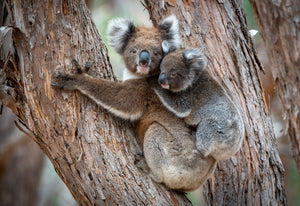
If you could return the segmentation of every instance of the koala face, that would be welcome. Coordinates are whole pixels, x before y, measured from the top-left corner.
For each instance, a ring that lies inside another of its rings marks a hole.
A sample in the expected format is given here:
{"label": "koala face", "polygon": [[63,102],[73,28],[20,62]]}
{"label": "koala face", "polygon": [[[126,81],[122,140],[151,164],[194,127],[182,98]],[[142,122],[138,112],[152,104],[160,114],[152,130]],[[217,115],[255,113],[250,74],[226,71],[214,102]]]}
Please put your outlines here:
{"label": "koala face", "polygon": [[144,76],[150,76],[159,73],[159,65],[163,57],[163,53],[161,43],[162,45],[162,38],[161,33],[158,29],[154,28],[136,28],[137,31],[132,35],[125,48],[123,54],[124,61],[127,69],[133,73]]}
{"label": "koala face", "polygon": [[109,43],[116,51],[122,55],[127,69],[132,73],[139,76],[146,77],[154,75],[159,73],[159,66],[162,59],[164,55],[162,43],[163,41],[171,47],[173,48],[177,48],[180,46],[181,42],[179,35],[178,19],[174,16],[170,16],[162,21],[156,28],[135,27],[131,21],[120,19],[113,20],[109,23],[108,28],[108,35]]}
{"label": "koala face", "polygon": [[206,59],[199,50],[195,49],[187,49],[185,50],[180,50],[170,53],[166,56],[164,58],[161,63],[160,68],[161,72],[158,80],[160,84],[164,89],[168,89],[174,92],[179,92],[185,90],[191,86],[198,78],[201,72],[205,68],[206,64]]}

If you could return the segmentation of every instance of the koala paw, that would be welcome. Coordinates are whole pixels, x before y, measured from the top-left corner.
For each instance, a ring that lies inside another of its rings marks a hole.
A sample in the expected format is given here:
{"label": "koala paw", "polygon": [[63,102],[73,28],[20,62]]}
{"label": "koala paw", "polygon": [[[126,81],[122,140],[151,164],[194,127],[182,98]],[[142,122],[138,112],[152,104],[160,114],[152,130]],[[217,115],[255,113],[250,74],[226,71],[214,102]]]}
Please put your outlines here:
{"label": "koala paw", "polygon": [[73,59],[73,64],[74,64],[76,69],[75,74],[68,74],[61,72],[56,72],[52,75],[51,84],[53,87],[60,88],[66,90],[74,90],[76,89],[76,85],[79,85],[82,73],[87,73],[91,66],[92,65],[88,62],[86,62],[84,69],[81,68],[77,60]]}
{"label": "koala paw", "polygon": [[200,152],[203,156],[204,158],[208,156],[209,154],[210,156],[211,150],[210,152],[210,148],[209,148],[200,142],[198,141],[197,140],[196,147]]}
{"label": "koala paw", "polygon": [[56,72],[52,75],[51,84],[54,87],[60,88],[66,90],[70,90],[74,89],[74,81],[76,80],[75,75],[58,72]]}
{"label": "koala paw", "polygon": [[144,156],[143,153],[139,153],[135,155],[135,159],[134,163],[137,167],[143,171],[143,172],[148,173],[150,172],[150,170],[147,164]]}
{"label": "koala paw", "polygon": [[76,59],[73,59],[73,62],[76,68],[76,70],[77,74],[86,73],[88,72],[91,66],[90,62],[86,62],[84,69],[82,69],[80,65]]}

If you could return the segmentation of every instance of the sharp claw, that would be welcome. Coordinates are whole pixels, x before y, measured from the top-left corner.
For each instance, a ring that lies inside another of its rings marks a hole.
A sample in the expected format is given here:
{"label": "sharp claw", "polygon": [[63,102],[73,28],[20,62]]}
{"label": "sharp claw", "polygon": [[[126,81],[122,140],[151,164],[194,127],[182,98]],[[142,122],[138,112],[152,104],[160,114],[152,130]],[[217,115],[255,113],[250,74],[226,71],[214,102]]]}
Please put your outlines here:
{"label": "sharp claw", "polygon": [[51,86],[59,88],[62,88],[64,86],[59,83],[57,82],[52,82],[51,85]]}
{"label": "sharp claw", "polygon": [[59,77],[61,74],[62,73],[56,72],[53,74],[53,77]]}
{"label": "sharp claw", "polygon": [[73,59],[73,62],[76,68],[76,72],[79,74],[83,73],[82,72],[82,70],[77,60],[75,59]]}
{"label": "sharp claw", "polygon": [[90,62],[86,62],[85,67],[85,72],[88,72],[91,66]]}
{"label": "sharp claw", "polygon": [[53,83],[52,81],[51,86],[58,87],[58,84],[54,82]]}
{"label": "sharp claw", "polygon": [[73,59],[73,62],[76,67],[80,66],[77,60],[75,59]]}

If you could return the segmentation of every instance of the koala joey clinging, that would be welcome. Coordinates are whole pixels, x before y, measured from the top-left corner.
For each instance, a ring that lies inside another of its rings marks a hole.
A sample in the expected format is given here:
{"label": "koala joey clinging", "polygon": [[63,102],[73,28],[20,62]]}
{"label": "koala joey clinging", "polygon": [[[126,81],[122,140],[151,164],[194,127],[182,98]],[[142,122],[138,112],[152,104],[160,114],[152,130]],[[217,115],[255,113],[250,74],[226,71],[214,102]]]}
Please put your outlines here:
{"label": "koala joey clinging", "polygon": [[206,60],[198,49],[182,49],[168,54],[163,60],[160,66],[161,71],[158,80],[153,77],[149,78],[149,83],[161,100],[165,107],[179,117],[184,119],[187,124],[193,126],[197,126],[196,137],[196,145],[198,149],[205,157],[209,155],[213,156],[217,160],[223,160],[228,158],[235,154],[240,149],[244,134],[244,125],[242,119],[238,110],[223,88],[209,74],[205,69],[206,65]]}
{"label": "koala joey clinging", "polygon": [[108,32],[110,44],[118,52],[123,55],[124,61],[126,65],[125,81],[121,83],[95,78],[85,73],[81,74],[75,74],[55,73],[52,78],[52,86],[67,90],[77,90],[90,98],[98,104],[120,118],[131,120],[136,123],[136,131],[140,140],[143,145],[143,152],[147,166],[142,169],[146,172],[157,182],[166,184],[169,188],[186,191],[194,190],[203,184],[206,179],[210,177],[213,172],[216,165],[216,160],[211,157],[202,158],[204,157],[196,147],[195,140],[195,135],[191,135],[192,132],[182,119],[177,117],[163,106],[157,95],[149,86],[146,78],[159,73],[159,65],[163,57],[162,46],[163,41],[174,48],[178,48],[180,41],[178,32],[178,23],[175,16],[170,16],[162,21],[157,28],[151,28],[135,27],[132,22],[120,19],[112,21],[109,25]]}

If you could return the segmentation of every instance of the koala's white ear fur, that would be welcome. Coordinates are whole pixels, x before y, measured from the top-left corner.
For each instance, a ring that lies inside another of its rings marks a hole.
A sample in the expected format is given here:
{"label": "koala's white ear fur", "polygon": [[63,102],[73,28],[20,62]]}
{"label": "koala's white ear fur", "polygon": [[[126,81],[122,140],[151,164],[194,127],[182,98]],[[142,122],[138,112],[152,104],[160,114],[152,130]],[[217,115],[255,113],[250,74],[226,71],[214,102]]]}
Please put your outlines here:
{"label": "koala's white ear fur", "polygon": [[198,71],[202,70],[206,67],[207,63],[207,61],[203,54],[202,53],[199,49],[188,49],[183,51],[183,56],[186,61],[187,65],[191,68]]}
{"label": "koala's white ear fur", "polygon": [[162,49],[165,54],[167,54],[176,50],[177,48],[175,46],[171,46],[167,40],[164,40],[162,43]]}
{"label": "koala's white ear fur", "polygon": [[109,43],[109,45],[115,49],[118,53],[122,54],[127,43],[129,38],[131,37],[132,33],[134,33],[135,29],[133,22],[125,19],[119,18],[111,20],[110,21],[108,24],[107,34]]}
{"label": "koala's white ear fur", "polygon": [[181,46],[181,39],[179,33],[179,25],[178,20],[175,15],[171,15],[163,20],[159,25],[159,29],[163,31],[165,34],[164,40],[168,42],[169,48],[173,47],[177,49],[178,48]]}

